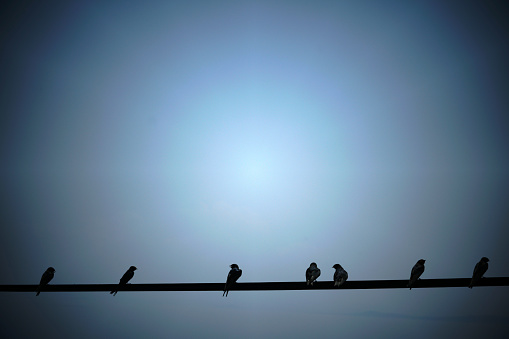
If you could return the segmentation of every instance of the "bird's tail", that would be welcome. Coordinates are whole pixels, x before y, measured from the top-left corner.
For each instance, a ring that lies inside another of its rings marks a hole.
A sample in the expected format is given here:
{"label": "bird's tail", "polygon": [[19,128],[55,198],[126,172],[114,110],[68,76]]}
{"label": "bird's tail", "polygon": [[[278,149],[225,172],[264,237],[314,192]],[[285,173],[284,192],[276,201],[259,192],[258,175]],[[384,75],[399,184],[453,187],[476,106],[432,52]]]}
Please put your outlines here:
{"label": "bird's tail", "polygon": [[112,294],[114,297],[116,295],[118,291],[111,291],[110,294]]}
{"label": "bird's tail", "polygon": [[40,287],[37,288],[36,296],[39,296],[40,292]]}
{"label": "bird's tail", "polygon": [[469,288],[471,288],[477,285],[481,279],[477,277],[473,277],[475,278],[472,278],[470,284],[469,283]]}
{"label": "bird's tail", "polygon": [[411,278],[409,281],[408,285],[406,286],[411,290],[414,284],[417,280],[416,278]]}
{"label": "bird's tail", "polygon": [[229,289],[229,286],[226,282],[223,292],[223,297],[227,296],[225,297],[227,297]]}

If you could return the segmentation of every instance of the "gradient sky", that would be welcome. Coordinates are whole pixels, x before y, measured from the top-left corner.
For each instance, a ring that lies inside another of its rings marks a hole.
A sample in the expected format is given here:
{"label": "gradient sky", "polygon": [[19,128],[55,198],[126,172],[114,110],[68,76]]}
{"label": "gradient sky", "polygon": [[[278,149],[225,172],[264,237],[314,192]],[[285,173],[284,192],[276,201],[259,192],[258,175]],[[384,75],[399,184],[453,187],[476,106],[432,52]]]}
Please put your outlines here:
{"label": "gradient sky", "polygon": [[[508,276],[509,126],[509,25],[504,7],[493,1],[470,1],[452,6],[439,1],[312,1],[172,1],[142,2],[94,1],[67,3],[22,1],[3,9],[0,32],[0,176],[1,221],[0,244],[1,284],[36,284],[48,265],[56,268],[54,284],[116,283],[130,265],[139,267],[131,283],[224,282],[231,262],[244,269],[240,281],[301,281],[311,260],[323,270],[321,280],[332,280],[332,264],[341,263],[348,272],[350,280],[407,279],[417,259],[427,259],[424,278],[470,278],[475,263],[484,255],[491,259],[487,276]],[[232,338],[391,337],[395,338],[476,337],[505,337],[509,329],[508,287],[450,289],[233,292],[225,299],[220,292],[186,292],[84,293],[0,293],[1,337],[6,338],[117,338]]]}

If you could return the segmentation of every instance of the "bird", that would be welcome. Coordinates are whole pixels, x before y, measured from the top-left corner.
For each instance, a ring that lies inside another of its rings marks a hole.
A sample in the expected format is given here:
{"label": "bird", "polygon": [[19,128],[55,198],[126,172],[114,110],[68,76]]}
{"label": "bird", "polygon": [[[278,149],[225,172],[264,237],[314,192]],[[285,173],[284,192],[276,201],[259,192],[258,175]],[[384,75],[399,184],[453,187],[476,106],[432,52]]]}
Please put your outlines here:
{"label": "bird", "polygon": [[306,271],[306,281],[307,285],[311,285],[312,286],[315,280],[320,276],[321,272],[316,263],[314,262],[312,262],[309,267]]}
{"label": "bird", "polygon": [[340,287],[348,278],[348,274],[340,264],[336,264],[331,268],[335,268],[336,270],[333,276],[334,282],[334,287]]}
{"label": "bird", "polygon": [[[124,285],[125,285],[132,279],[134,275],[134,271],[138,269],[134,266],[130,266],[130,268],[126,271],[122,277],[119,282],[119,286]],[[110,295],[111,293],[114,297],[117,294],[118,290],[118,289],[110,292]]]}
{"label": "bird", "polygon": [[39,296],[40,293],[42,288],[48,284],[53,278],[54,276],[55,270],[53,267],[49,267],[42,275],[39,286],[38,287],[36,292],[36,296]]}
{"label": "bird", "polygon": [[424,272],[425,268],[424,264],[426,260],[422,259],[419,259],[412,269],[410,279],[407,287],[409,287],[411,291],[413,285],[419,278],[422,274]]}
{"label": "bird", "polygon": [[474,269],[472,278],[469,286],[467,287],[471,288],[479,282],[487,270],[489,265],[488,266],[489,259],[486,257],[482,257],[480,261],[476,264]]}
{"label": "bird", "polygon": [[223,293],[223,297],[227,297],[230,289],[233,284],[241,277],[242,273],[242,271],[237,264],[232,264],[230,265],[231,269],[228,274]]}

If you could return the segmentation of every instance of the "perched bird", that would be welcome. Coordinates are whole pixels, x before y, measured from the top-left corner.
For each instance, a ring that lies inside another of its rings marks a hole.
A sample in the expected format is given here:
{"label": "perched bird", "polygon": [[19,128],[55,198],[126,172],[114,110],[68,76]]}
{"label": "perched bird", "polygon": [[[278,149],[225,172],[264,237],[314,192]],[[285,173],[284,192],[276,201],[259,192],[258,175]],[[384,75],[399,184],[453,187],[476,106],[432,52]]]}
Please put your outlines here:
{"label": "perched bird", "polygon": [[413,285],[419,278],[421,276],[425,269],[425,265],[424,267],[425,260],[423,259],[419,259],[412,269],[410,279],[407,287],[409,287],[411,291]]}
{"label": "perched bird", "polygon": [[314,281],[320,276],[321,272],[316,263],[312,262],[309,267],[306,271],[306,281],[307,285],[313,285]]}
{"label": "perched bird", "polygon": [[228,296],[228,293],[232,285],[241,277],[242,273],[242,271],[237,264],[233,264],[229,266],[231,267],[231,269],[228,274],[224,289],[223,296]]}
{"label": "perched bird", "polygon": [[336,270],[333,277],[334,281],[334,287],[340,287],[348,278],[348,274],[343,268],[340,264],[336,264],[331,268],[335,268]]}
{"label": "perched bird", "polygon": [[[138,269],[134,266],[130,266],[130,267],[124,274],[120,280],[119,285],[119,286],[124,285],[125,285],[132,279],[134,275],[134,271]],[[109,293],[114,295],[115,296],[117,294],[118,290],[114,290]]]}
{"label": "perched bird", "polygon": [[49,267],[43,274],[41,278],[40,283],[37,289],[36,295],[37,297],[40,293],[41,289],[45,286],[52,280],[54,276],[55,270],[53,267]]}
{"label": "perched bird", "polygon": [[489,265],[488,266],[489,259],[486,257],[482,257],[481,259],[476,265],[474,269],[472,278],[470,283],[469,288],[471,288],[479,282],[479,281],[483,276],[487,270]]}

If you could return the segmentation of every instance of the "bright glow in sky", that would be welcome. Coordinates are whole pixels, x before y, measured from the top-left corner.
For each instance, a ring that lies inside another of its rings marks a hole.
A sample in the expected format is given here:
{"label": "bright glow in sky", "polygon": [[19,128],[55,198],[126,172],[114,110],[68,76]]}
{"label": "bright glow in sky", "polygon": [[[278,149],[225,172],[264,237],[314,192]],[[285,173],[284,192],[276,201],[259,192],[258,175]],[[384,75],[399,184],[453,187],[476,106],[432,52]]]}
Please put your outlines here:
{"label": "bright glow in sky", "polygon": [[[507,15],[495,2],[462,3],[458,8],[439,1],[366,3],[339,1],[171,1],[133,4],[91,1],[81,4],[46,5],[35,2],[6,9],[1,21],[0,194],[2,205],[0,243],[1,284],[34,284],[49,265],[56,268],[54,283],[115,283],[130,265],[138,267],[132,283],[223,282],[232,262],[244,269],[241,281],[301,281],[310,262],[318,262],[324,280],[331,280],[335,262],[346,268],[351,280],[406,279],[418,258],[427,259],[423,278],[468,277],[482,255],[491,259],[487,276],[508,276],[507,218],[509,153],[508,121],[509,55]],[[235,330],[247,338],[302,338],[330,336],[367,337],[378,336],[424,338],[458,335],[494,337],[509,330],[508,295],[505,288],[395,291],[238,292],[222,299],[219,293],[120,293],[115,297],[95,293],[57,294],[0,294],[3,337],[33,337],[35,333],[51,333],[53,337],[233,337]],[[23,317],[32,319],[28,328]]]}

